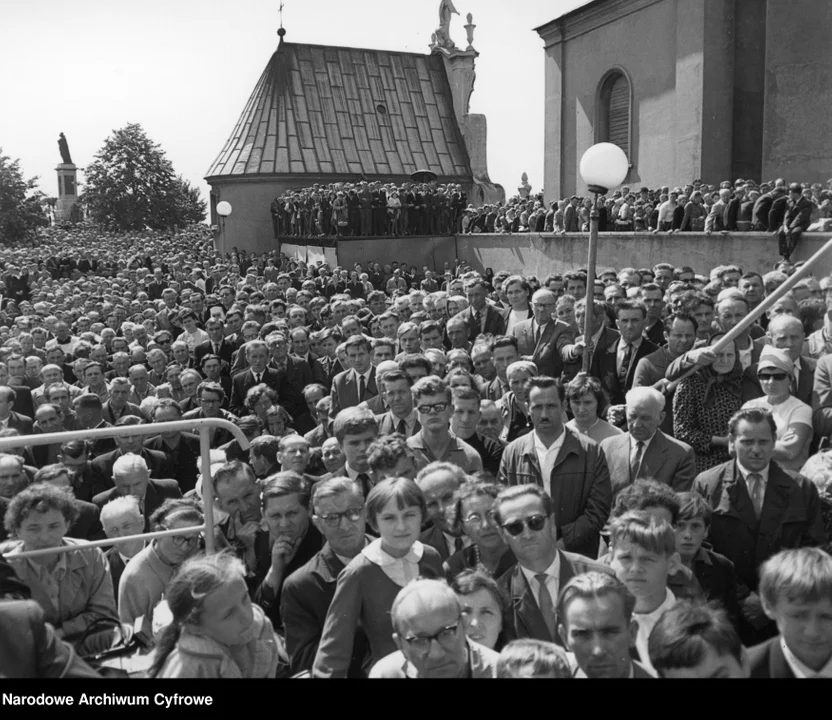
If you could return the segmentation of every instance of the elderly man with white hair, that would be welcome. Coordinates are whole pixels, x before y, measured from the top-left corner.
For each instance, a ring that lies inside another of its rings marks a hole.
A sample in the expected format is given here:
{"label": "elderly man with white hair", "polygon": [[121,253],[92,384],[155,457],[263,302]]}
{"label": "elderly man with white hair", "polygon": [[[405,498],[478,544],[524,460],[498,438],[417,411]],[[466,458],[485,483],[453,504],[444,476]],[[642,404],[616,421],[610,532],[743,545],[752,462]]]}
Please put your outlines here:
{"label": "elderly man with white hair", "polygon": [[369,674],[369,678],[494,678],[498,653],[466,638],[461,605],[455,593],[443,580],[423,579],[411,582],[399,592],[390,611],[394,630],[393,639],[399,650],[383,658],[374,665]]}
{"label": "elderly man with white hair", "polygon": [[[100,511],[100,521],[108,538],[112,539],[142,534],[144,527],[144,521],[139,505],[138,499],[131,495],[117,497],[106,504]],[[111,546],[105,553],[109,566],[115,595],[117,597],[121,576],[128,562],[144,548],[144,542],[140,540],[133,540]]]}
{"label": "elderly man with white hair", "polygon": [[149,531],[149,518],[162,504],[167,499],[183,497],[176,479],[150,479],[150,472],[144,458],[131,452],[116,459],[112,470],[115,487],[94,496],[93,501],[99,508],[103,508],[108,502],[120,496],[132,495],[137,499],[144,518],[144,531]]}
{"label": "elderly man with white hair", "polygon": [[602,440],[601,447],[607,460],[614,495],[622,489],[640,479],[649,479],[665,483],[678,492],[689,492],[696,474],[694,451],[690,446],[663,433],[659,427],[665,416],[665,396],[657,390],[647,387],[638,387],[629,391],[625,397],[627,433]]}

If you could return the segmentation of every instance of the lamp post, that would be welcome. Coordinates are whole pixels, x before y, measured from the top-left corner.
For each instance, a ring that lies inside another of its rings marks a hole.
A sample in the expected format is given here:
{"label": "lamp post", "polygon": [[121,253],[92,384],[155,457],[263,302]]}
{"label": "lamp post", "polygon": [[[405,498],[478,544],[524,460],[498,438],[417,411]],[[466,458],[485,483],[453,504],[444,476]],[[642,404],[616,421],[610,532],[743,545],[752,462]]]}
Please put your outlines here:
{"label": "lamp post", "polygon": [[226,218],[232,213],[232,207],[230,203],[226,201],[222,201],[217,204],[216,209],[217,214],[221,217],[220,226],[220,246],[219,250],[222,254],[226,252],[224,235]]}
{"label": "lamp post", "polygon": [[584,325],[584,349],[582,366],[583,372],[589,372],[591,361],[591,354],[589,350],[589,344],[593,331],[593,306],[598,237],[599,214],[597,205],[599,195],[605,195],[609,189],[619,186],[625,179],[629,171],[629,162],[625,153],[617,146],[611,143],[599,143],[590,147],[583,155],[580,164],[580,173],[589,190],[595,196],[590,215],[590,232],[587,271],[585,320]]}

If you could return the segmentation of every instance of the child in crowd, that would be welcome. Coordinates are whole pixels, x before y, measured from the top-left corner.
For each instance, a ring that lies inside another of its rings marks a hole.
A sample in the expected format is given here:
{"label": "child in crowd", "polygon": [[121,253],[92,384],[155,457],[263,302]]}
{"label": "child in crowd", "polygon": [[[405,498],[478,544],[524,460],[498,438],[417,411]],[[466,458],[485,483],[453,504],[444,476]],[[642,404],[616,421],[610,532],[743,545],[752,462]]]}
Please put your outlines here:
{"label": "child in crowd", "polygon": [[686,601],[678,601],[661,616],[650,635],[648,645],[650,661],[660,678],[679,679],[742,679],[748,676],[747,657],[737,632],[725,612],[712,606]]}
{"label": "child in crowd", "polygon": [[681,506],[675,526],[678,550],[683,566],[691,570],[702,588],[708,601],[718,601],[726,610],[732,622],[736,621],[740,613],[737,595],[737,583],[732,562],[723,556],[703,546],[709,530],[712,513],[709,503],[697,493],[685,492],[678,495]]}
{"label": "child in crowd", "polygon": [[511,642],[502,650],[498,659],[496,673],[497,678],[530,678],[553,679],[572,679],[572,673],[566,652],[553,643],[532,639],[519,639]]}
{"label": "child in crowd", "polygon": [[821,549],[809,547],[782,551],[765,562],[761,568],[759,589],[764,613],[777,624],[780,635],[749,650],[749,663],[752,677],[765,678],[817,678],[832,679],[832,558]]}
{"label": "child in crowd", "polygon": [[227,553],[195,556],[184,563],[168,586],[166,600],[173,620],[162,632],[151,672],[151,677],[172,678],[274,678],[284,653],[269,620],[258,606],[252,604],[245,581],[245,566],[234,556]]}
{"label": "child in crowd", "polygon": [[652,675],[656,675],[648,651],[648,639],[653,628],[663,613],[677,600],[667,586],[668,577],[680,564],[673,527],[667,521],[644,512],[629,512],[614,520],[610,529],[611,567],[620,581],[624,583],[636,599],[634,618],[638,624],[636,647],[642,666]]}
{"label": "child in crowd", "polygon": [[401,588],[419,577],[443,578],[442,562],[437,551],[419,541],[422,523],[427,515],[424,495],[414,481],[406,478],[383,480],[368,493],[366,504],[367,521],[381,536],[363,549],[340,574],[334,596],[328,612],[313,669],[314,677],[345,677],[351,660],[353,641],[357,627],[362,626],[369,640],[373,663],[398,650],[394,642],[390,610]]}

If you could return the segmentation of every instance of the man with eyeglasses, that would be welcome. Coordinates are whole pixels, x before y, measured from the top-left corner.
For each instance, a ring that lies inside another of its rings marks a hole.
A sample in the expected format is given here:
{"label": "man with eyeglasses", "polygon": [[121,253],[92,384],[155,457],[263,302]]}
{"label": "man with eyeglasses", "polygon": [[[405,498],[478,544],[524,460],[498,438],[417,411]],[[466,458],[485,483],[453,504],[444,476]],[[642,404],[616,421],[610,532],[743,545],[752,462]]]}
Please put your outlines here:
{"label": "man with eyeglasses", "polygon": [[551,497],[558,512],[557,522],[559,537],[564,549],[593,558],[597,556],[600,533],[609,515],[612,495],[610,476],[605,456],[596,442],[563,425],[563,409],[564,387],[553,378],[542,376],[532,378],[526,382],[526,389],[529,413],[533,423],[533,431],[514,440],[504,449],[498,479],[502,484],[512,486],[534,484]]}
{"label": "man with eyeglasses", "polygon": [[454,411],[451,390],[445,382],[436,376],[429,376],[416,382],[412,389],[413,397],[421,427],[420,431],[408,439],[408,445],[415,451],[422,467],[436,461],[448,462],[458,466],[467,474],[473,474],[483,470],[482,459],[472,447],[451,433],[449,423]]}
{"label": "man with eyeglasses", "polygon": [[581,555],[564,551],[559,548],[557,523],[554,514],[555,504],[551,496],[536,485],[520,485],[500,491],[493,507],[494,516],[505,541],[518,560],[516,566],[498,579],[498,583],[509,598],[509,608],[504,617],[503,629],[507,639],[530,638],[563,645],[557,630],[559,620],[556,610],[560,591],[574,576],[587,572],[596,571],[611,575],[610,568]]}
{"label": "man with eyeglasses", "polygon": [[394,630],[393,638],[399,650],[379,660],[370,671],[369,677],[390,679],[409,678],[449,679],[454,678],[495,678],[498,653],[466,638],[462,621],[462,609],[455,593],[443,580],[422,579],[410,583],[399,592],[392,606],[391,617]]}
{"label": "man with eyeglasses", "polygon": [[[219,383],[206,380],[199,384],[197,391],[199,402],[199,407],[186,413],[182,416],[183,420],[215,418],[222,419],[235,423],[236,417],[222,407],[226,398],[225,391]],[[230,431],[223,428],[212,427],[209,431],[210,447],[216,448],[234,439]]]}
{"label": "man with eyeglasses", "polygon": [[[280,613],[286,632],[286,649],[289,655],[291,672],[295,674],[312,669],[317,648],[321,638],[328,610],[335,592],[338,575],[351,560],[356,557],[371,539],[365,533],[366,517],[360,485],[346,477],[335,477],[318,482],[314,487],[312,498],[312,521],[326,541],[325,546],[304,565],[288,576],[284,582],[281,595]],[[369,659],[369,646],[363,631],[359,630],[354,645],[347,677],[366,677],[366,664]]]}
{"label": "man with eyeglasses", "polygon": [[557,300],[554,294],[548,290],[542,289],[535,292],[532,298],[533,317],[518,323],[513,329],[513,334],[518,340],[518,349],[522,359],[534,362],[541,374],[557,377],[563,372],[565,362],[571,357],[565,354],[574,342],[575,336],[574,330],[568,324],[553,318]]}

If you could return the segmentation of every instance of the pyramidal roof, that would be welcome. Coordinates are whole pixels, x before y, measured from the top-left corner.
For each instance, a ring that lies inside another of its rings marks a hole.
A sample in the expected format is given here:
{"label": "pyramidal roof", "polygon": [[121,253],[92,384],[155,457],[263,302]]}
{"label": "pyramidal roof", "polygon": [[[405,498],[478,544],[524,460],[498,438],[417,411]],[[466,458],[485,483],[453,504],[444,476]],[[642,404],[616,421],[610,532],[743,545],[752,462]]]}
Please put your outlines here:
{"label": "pyramidal roof", "polygon": [[451,90],[441,56],[399,52],[286,43],[281,41],[258,82],[227,142],[207,172],[206,179],[264,176],[277,174],[406,175],[426,168],[441,177],[471,178],[470,162],[455,115]]}

